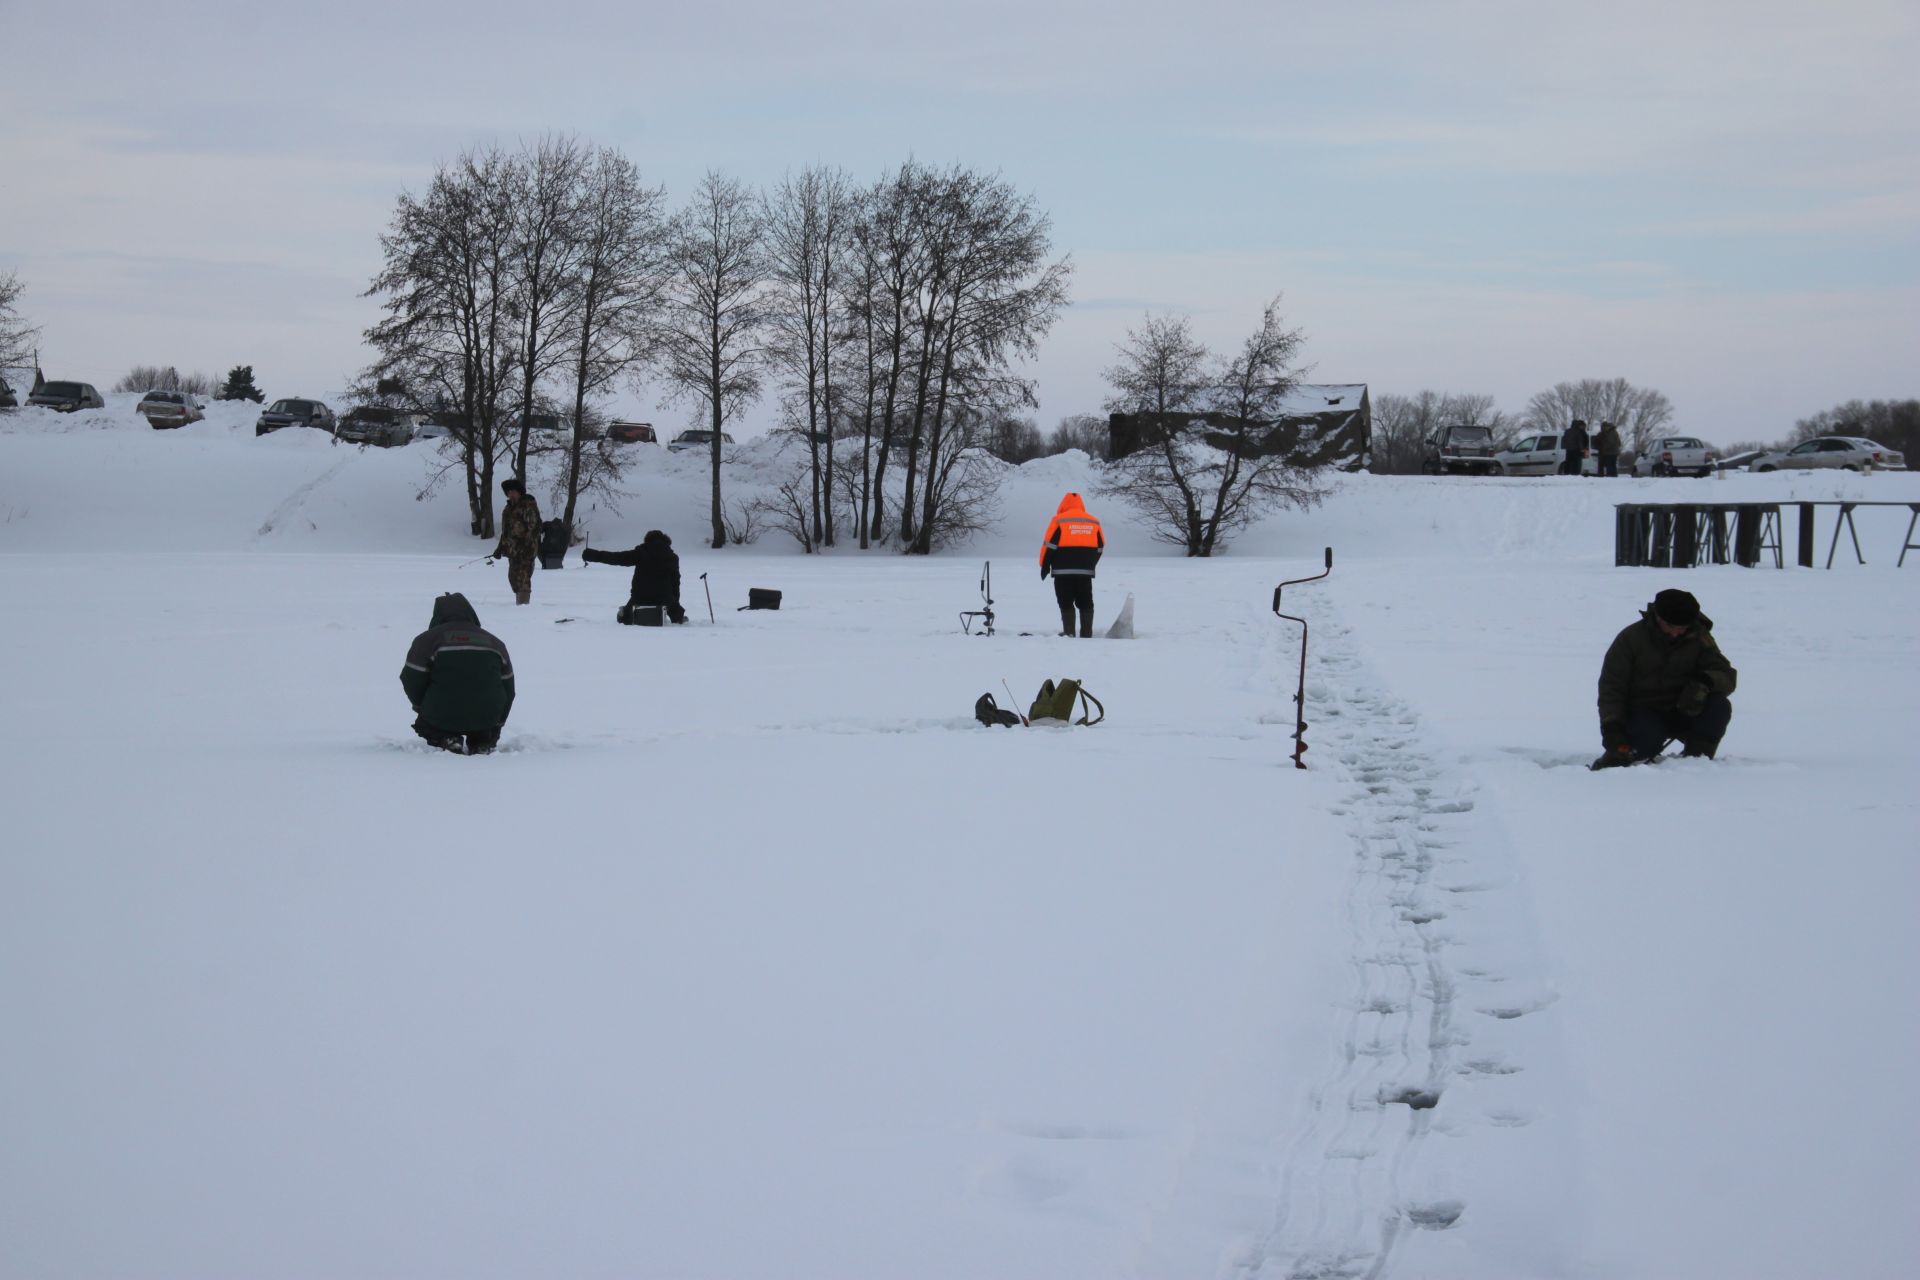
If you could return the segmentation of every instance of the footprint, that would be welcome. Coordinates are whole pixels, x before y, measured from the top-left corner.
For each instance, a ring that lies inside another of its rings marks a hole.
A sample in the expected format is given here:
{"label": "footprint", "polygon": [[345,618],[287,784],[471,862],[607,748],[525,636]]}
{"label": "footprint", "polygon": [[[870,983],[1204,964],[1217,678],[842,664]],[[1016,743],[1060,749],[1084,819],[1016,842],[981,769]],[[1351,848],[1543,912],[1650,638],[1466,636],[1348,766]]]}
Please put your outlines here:
{"label": "footprint", "polygon": [[1379,1100],[1383,1105],[1404,1104],[1416,1111],[1429,1110],[1437,1106],[1441,1096],[1438,1091],[1416,1086],[1404,1086],[1396,1089],[1382,1089]]}
{"label": "footprint", "polygon": [[1453,1226],[1464,1212],[1465,1206],[1463,1201],[1447,1199],[1407,1205],[1404,1211],[1407,1219],[1415,1225],[1429,1230],[1441,1230]]}

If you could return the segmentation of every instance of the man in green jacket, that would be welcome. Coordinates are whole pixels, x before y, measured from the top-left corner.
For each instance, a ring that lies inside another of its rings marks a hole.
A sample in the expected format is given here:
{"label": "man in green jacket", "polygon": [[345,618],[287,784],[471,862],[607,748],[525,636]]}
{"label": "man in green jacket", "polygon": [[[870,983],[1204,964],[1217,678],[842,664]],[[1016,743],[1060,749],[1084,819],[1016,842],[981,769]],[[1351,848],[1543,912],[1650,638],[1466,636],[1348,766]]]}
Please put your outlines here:
{"label": "man in green jacket", "polygon": [[1701,613],[1696,598],[1686,591],[1669,589],[1659,592],[1637,622],[1620,631],[1607,652],[1598,684],[1598,707],[1604,754],[1591,765],[1596,769],[1633,764],[1656,758],[1668,741],[1680,741],[1684,756],[1713,758],[1733,714],[1729,697],[1737,685],[1737,672],[1713,641],[1711,620]]}
{"label": "man in green jacket", "polygon": [[460,754],[482,754],[494,750],[515,696],[515,683],[508,652],[501,640],[481,628],[473,608],[463,595],[449,592],[436,598],[429,629],[413,639],[400,679],[417,716],[412,729],[431,745]]}
{"label": "man in green jacket", "polygon": [[518,605],[529,604],[534,561],[539,546],[541,518],[537,503],[527,492],[524,481],[515,476],[502,482],[502,491],[508,496],[500,522],[501,536],[489,559],[507,558],[509,583]]}

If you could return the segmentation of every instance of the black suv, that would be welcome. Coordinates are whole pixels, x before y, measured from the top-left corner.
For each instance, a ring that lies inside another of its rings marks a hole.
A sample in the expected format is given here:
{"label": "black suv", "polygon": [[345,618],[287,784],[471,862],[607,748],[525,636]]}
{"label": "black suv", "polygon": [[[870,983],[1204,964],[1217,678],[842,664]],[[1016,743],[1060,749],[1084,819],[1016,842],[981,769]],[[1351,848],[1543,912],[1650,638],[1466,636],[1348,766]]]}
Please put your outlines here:
{"label": "black suv", "polygon": [[416,421],[415,415],[392,409],[375,406],[357,406],[339,419],[334,433],[335,441],[389,447],[405,445],[413,439]]}
{"label": "black suv", "polygon": [[86,408],[104,408],[104,400],[91,384],[67,381],[50,381],[44,383],[40,390],[33,392],[28,399],[28,405],[47,407],[59,412],[71,413]]}
{"label": "black suv", "polygon": [[318,401],[303,399],[278,399],[262,413],[256,423],[256,437],[279,429],[291,427],[312,427],[332,432],[334,428],[334,415],[327,405]]}

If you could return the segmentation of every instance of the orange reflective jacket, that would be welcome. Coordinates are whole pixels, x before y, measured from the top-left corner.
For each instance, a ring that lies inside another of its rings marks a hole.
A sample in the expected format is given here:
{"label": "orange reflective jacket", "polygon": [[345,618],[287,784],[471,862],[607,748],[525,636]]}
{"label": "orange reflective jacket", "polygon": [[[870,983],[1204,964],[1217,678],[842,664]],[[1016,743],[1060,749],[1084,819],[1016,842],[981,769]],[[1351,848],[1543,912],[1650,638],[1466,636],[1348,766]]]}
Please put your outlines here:
{"label": "orange reflective jacket", "polygon": [[1071,492],[1064,495],[1047,530],[1039,560],[1043,568],[1051,566],[1054,572],[1090,573],[1104,546],[1104,536],[1099,520],[1087,512],[1080,495]]}

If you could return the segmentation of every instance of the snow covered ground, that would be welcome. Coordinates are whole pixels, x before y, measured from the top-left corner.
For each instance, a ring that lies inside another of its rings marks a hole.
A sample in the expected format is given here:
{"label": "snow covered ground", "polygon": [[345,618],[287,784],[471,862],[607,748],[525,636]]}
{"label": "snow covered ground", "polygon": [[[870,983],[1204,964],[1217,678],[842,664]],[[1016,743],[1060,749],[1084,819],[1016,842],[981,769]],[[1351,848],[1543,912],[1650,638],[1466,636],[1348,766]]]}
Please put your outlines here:
{"label": "snow covered ground", "polygon": [[[1114,547],[1100,573],[1102,621],[1133,591],[1136,641],[1063,641],[1032,554],[1060,491],[1091,488],[1084,459],[1044,459],[1008,476],[1002,520],[972,548],[925,560],[761,545],[706,551],[701,464],[646,451],[621,514],[592,512],[595,544],[626,545],[655,525],[677,538],[694,623],[659,631],[614,626],[626,572],[569,564],[513,609],[501,569],[475,565],[455,492],[417,500],[428,450],[345,450],[310,432],[251,438],[252,406],[167,434],[139,426],[128,401],[98,415],[0,415],[0,813],[0,1276],[1242,1277],[1900,1277],[1920,1267],[1904,1213],[1920,1199],[1920,1126],[1903,1100],[1920,1014],[1913,990],[1920,559],[1894,569],[1907,509],[1861,510],[1866,567],[1665,572],[1611,567],[1611,502],[1696,496],[1920,498],[1912,475],[1651,481],[1348,479],[1322,510],[1274,517],[1214,562],[1181,561],[1097,499]],[[1724,758],[1594,775],[1593,681],[1606,643],[1662,585],[1696,591],[1742,679]],[[522,694],[498,755],[453,759],[414,741],[397,676],[406,645],[442,590],[461,589],[513,651]],[[1079,676],[1109,707],[1096,729],[985,731],[969,715],[976,696]],[[1274,582],[1315,573],[1331,543],[1334,576],[1286,596],[1311,622],[1307,772],[1288,762],[1298,632],[1268,612]],[[1002,635],[961,636],[983,558],[993,557]],[[779,613],[735,613],[752,585],[785,591]],[[769,474],[768,447],[743,445],[734,485]]]}

